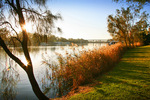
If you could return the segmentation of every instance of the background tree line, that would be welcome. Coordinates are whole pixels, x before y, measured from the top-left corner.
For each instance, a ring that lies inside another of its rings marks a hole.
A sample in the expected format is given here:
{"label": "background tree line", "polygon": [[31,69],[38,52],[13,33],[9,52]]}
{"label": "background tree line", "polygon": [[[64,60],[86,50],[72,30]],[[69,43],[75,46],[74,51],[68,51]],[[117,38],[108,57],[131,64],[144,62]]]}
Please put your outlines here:
{"label": "background tree line", "polygon": [[58,37],[54,35],[44,35],[36,33],[32,34],[33,33],[29,33],[29,38],[30,36],[29,41],[30,39],[30,45],[40,45],[40,43],[44,43],[42,42],[49,44],[51,44],[59,42],[63,42],[78,43],[88,43],[88,40],[80,39],[75,39],[71,38],[67,39],[62,37]]}
{"label": "background tree line", "polygon": [[118,9],[116,10],[116,14],[115,16],[111,15],[108,16],[108,31],[113,38],[113,39],[118,41],[123,42],[127,45],[125,46],[129,45],[131,47],[132,45],[133,47],[135,42],[142,42],[147,41],[146,45],[147,43],[148,45],[148,41],[145,39],[148,39],[149,35],[148,26],[149,26],[148,22],[149,14],[148,14],[144,11],[145,12],[141,12],[142,7],[136,7],[132,5],[133,6],[130,6],[125,9],[126,8],[121,8],[120,10]]}
{"label": "background tree line", "polygon": [[[48,34],[50,35],[45,34],[33,33],[28,33],[29,38],[28,45],[29,46],[38,46],[42,44],[40,43],[44,43],[47,44],[52,45],[58,42],[62,42],[77,43],[88,43],[88,40],[82,39],[75,39],[71,38],[67,39],[62,37],[58,37],[54,35]],[[4,29],[0,29],[0,33],[5,33],[5,34],[5,35],[1,34],[1,38],[2,36],[6,44],[7,43],[9,45],[21,46],[19,42],[14,38],[12,36],[6,35],[7,32],[8,35],[9,32],[8,30]],[[19,33],[18,35],[20,38],[21,34],[21,33]]]}

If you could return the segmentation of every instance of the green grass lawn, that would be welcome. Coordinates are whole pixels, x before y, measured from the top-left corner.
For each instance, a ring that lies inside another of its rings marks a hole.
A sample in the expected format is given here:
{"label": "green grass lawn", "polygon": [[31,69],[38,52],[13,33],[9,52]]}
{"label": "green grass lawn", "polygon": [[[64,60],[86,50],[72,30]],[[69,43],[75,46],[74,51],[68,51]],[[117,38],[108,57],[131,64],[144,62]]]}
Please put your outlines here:
{"label": "green grass lawn", "polygon": [[138,47],[127,51],[124,55],[119,64],[116,65],[113,70],[109,72],[101,77],[97,78],[97,80],[99,83],[99,84],[93,87],[92,91],[89,92],[84,94],[82,93],[76,95],[71,97],[70,100],[112,100],[150,100],[150,46],[141,46],[143,47]]}

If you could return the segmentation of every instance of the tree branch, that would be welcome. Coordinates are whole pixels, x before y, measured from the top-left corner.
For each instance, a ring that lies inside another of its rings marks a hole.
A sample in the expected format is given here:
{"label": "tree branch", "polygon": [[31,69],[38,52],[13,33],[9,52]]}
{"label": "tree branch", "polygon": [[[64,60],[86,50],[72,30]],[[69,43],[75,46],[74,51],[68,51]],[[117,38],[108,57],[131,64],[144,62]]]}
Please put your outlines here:
{"label": "tree branch", "polygon": [[10,58],[11,58],[17,63],[25,70],[26,70],[26,67],[19,58],[12,54],[4,42],[4,41],[0,36],[0,45],[8,55]]}
{"label": "tree branch", "polygon": [[22,43],[19,38],[15,37],[11,37],[13,38],[20,42],[21,43]]}
{"label": "tree branch", "polygon": [[22,8],[22,12],[28,12],[33,13],[39,16],[44,17],[46,17],[42,15],[46,13],[43,13],[41,14],[32,9],[30,9]]}
{"label": "tree branch", "polygon": [[18,33],[17,32],[8,21],[3,22],[0,26],[1,26],[5,24],[8,24],[11,28],[16,34],[18,37]]}
{"label": "tree branch", "polygon": [[12,26],[9,22],[6,21],[4,22],[0,25],[1,26],[5,24],[8,24],[15,33],[16,33],[17,37],[16,39],[21,43],[21,40],[20,40],[17,32]]}
{"label": "tree branch", "polygon": [[5,0],[8,2],[5,3],[8,3],[18,14],[18,11],[14,4],[13,0],[12,0],[12,4],[9,0]]}

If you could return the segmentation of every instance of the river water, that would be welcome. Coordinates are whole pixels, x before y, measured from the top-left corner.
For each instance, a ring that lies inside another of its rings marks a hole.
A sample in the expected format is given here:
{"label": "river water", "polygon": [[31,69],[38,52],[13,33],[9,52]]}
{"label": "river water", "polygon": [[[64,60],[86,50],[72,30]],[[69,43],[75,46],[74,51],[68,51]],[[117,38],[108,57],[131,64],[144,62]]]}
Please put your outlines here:
{"label": "river water", "polygon": [[[12,98],[12,100],[37,100],[37,98],[32,90],[32,89],[26,74],[24,70],[19,66],[10,58],[7,55],[1,47],[0,49],[0,89],[0,100],[8,100]],[[29,47],[29,50],[33,65],[34,72],[35,76],[40,87],[42,90],[42,78],[44,77],[46,68],[47,66],[44,64],[42,64],[42,61],[44,61],[44,59],[49,59],[50,63],[57,62],[57,57],[56,53],[58,53],[64,55],[67,50],[70,54],[72,52],[71,49],[72,47],[68,45],[65,46],[33,46]],[[26,63],[25,60],[23,53],[20,47],[16,47],[15,49],[11,48],[11,51],[25,63]],[[89,44],[85,44],[84,47],[85,49],[89,49],[98,48],[107,45],[106,43],[87,43]],[[45,94],[50,98],[52,98],[56,97],[55,93],[53,92],[56,92],[52,90],[48,92],[50,93]],[[76,46],[75,48],[79,50],[82,50],[83,46]]]}

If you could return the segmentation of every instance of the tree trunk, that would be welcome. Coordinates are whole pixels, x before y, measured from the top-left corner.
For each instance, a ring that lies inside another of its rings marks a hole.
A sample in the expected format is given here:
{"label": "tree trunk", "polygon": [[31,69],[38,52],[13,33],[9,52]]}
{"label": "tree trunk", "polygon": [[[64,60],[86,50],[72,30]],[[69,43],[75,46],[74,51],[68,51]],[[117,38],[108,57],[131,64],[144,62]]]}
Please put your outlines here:
{"label": "tree trunk", "polygon": [[125,37],[124,41],[126,45],[127,48],[127,42]]}
{"label": "tree trunk", "polygon": [[29,70],[28,68],[28,71],[26,71],[27,74],[30,82],[33,90],[35,94],[38,98],[40,100],[49,100],[49,98],[44,95],[40,89],[38,84],[33,73],[33,72],[32,68],[31,70],[32,66],[28,66]]}
{"label": "tree trunk", "polygon": [[24,70],[25,70],[27,74],[33,90],[35,94],[38,98],[40,100],[49,100],[49,98],[44,95],[40,89],[38,84],[34,76],[33,71],[32,61],[31,60],[27,46],[28,44],[27,45],[28,41],[28,37],[26,29],[24,29],[25,21],[22,10],[20,6],[20,1],[18,0],[16,0],[17,8],[19,10],[17,10],[19,22],[20,26],[22,30],[23,37],[23,41],[21,42],[23,50],[26,60],[28,63],[28,64]]}
{"label": "tree trunk", "polygon": [[33,71],[32,60],[31,60],[27,46],[28,37],[27,34],[26,30],[24,30],[22,31],[23,35],[23,39],[22,46],[24,54],[28,63],[28,64],[24,70],[25,70],[28,76],[30,82],[33,90],[35,94],[38,98],[40,100],[49,100],[49,98],[44,95],[40,89],[38,84],[35,78]]}
{"label": "tree trunk", "polygon": [[11,58],[23,68],[27,74],[33,90],[35,94],[38,98],[40,100],[49,100],[49,98],[44,95],[40,89],[38,84],[34,76],[33,71],[32,61],[31,60],[27,46],[28,44],[27,45],[28,41],[28,36],[26,30],[25,28],[24,30],[25,21],[22,10],[21,6],[19,5],[21,5],[20,1],[22,0],[10,0],[11,1],[10,3],[9,0],[7,0],[5,1],[8,1],[8,3],[10,7],[14,8],[13,9],[16,13],[17,15],[18,13],[18,18],[21,29],[22,29],[23,39],[22,41],[18,41],[21,43],[23,49],[24,55],[26,59],[26,60],[28,63],[27,67],[19,58],[12,54],[7,46],[4,42],[2,38],[0,36],[0,46],[4,47],[3,48],[10,58]]}
{"label": "tree trunk", "polygon": [[128,37],[129,47],[130,49],[131,47],[131,42],[130,37]]}
{"label": "tree trunk", "polygon": [[14,61],[20,65],[20,67],[22,67],[26,72],[28,76],[30,82],[33,90],[35,94],[38,98],[40,100],[49,100],[49,98],[44,95],[40,89],[38,84],[35,78],[33,73],[33,69],[32,65],[29,65],[25,66],[22,62],[21,60],[11,53],[9,49],[7,47],[2,38],[0,36],[0,46],[2,46],[2,47],[6,53],[7,53],[9,57],[13,59]]}

